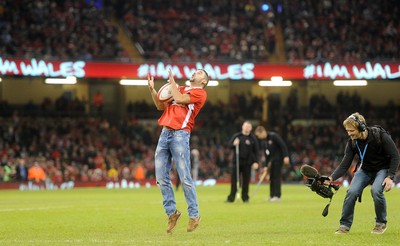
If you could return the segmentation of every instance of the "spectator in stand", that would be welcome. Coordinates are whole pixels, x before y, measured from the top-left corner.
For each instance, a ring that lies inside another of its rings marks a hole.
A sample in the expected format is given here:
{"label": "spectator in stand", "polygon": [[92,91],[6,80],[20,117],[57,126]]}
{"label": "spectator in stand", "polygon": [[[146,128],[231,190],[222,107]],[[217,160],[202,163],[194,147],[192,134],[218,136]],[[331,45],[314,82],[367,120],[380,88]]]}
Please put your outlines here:
{"label": "spectator in stand", "polygon": [[136,181],[142,181],[144,180],[146,175],[145,174],[145,170],[142,164],[141,163],[137,163],[139,164],[136,164],[133,174],[133,179]]}
{"label": "spectator in stand", "polygon": [[114,165],[113,163],[109,169],[108,168],[107,175],[107,179],[108,181],[112,181],[115,182],[119,180],[119,176],[117,168],[119,168]]}
{"label": "spectator in stand", "polygon": [[96,115],[100,116],[102,112],[104,104],[104,94],[99,91],[98,90],[94,96],[93,95],[92,104],[95,111]]}
{"label": "spectator in stand", "polygon": [[80,181],[86,182],[89,181],[89,175],[90,177],[89,168],[87,164],[85,164],[85,166],[84,164],[80,170]]}
{"label": "spectator in stand", "polygon": [[46,174],[44,170],[40,165],[38,161],[34,161],[33,166],[31,166],[28,170],[28,180],[33,183],[39,186],[42,186],[45,182],[46,178]]}
{"label": "spectator in stand", "polygon": [[19,181],[27,181],[28,179],[28,168],[26,166],[26,162],[24,158],[19,158],[17,159],[16,174],[16,180]]}
{"label": "spectator in stand", "polygon": [[198,180],[199,174],[200,163],[199,156],[200,158],[200,153],[198,149],[199,148],[194,148],[191,150],[192,166],[192,174],[194,182],[196,182]]}
{"label": "spectator in stand", "polygon": [[12,162],[11,163],[10,161],[3,165],[3,180],[4,182],[8,182],[12,181],[15,177],[15,168]]}

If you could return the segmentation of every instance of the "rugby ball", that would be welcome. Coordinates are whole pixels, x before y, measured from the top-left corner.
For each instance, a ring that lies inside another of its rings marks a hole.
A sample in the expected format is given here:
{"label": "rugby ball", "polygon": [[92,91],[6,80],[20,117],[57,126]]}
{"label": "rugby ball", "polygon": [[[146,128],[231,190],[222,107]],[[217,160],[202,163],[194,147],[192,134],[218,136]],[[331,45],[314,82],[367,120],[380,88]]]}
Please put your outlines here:
{"label": "rugby ball", "polygon": [[164,84],[159,90],[157,94],[158,100],[161,102],[166,102],[172,99],[172,97],[171,84],[169,83],[165,84]]}

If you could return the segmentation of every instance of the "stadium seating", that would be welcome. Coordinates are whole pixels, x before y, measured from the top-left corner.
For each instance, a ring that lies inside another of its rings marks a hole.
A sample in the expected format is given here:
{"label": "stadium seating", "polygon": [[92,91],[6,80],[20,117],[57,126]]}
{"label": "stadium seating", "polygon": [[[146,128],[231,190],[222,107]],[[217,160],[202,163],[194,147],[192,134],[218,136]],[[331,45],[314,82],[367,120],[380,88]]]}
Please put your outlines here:
{"label": "stadium seating", "polygon": [[343,1],[326,0],[322,1],[297,1],[283,0],[283,7],[284,11],[281,18],[287,62],[291,64],[302,64],[326,62],[347,63],[357,63],[369,61],[398,61],[400,57],[400,50],[399,46],[400,40],[399,30],[400,26],[398,19],[399,11],[395,0],[379,2],[371,0]]}

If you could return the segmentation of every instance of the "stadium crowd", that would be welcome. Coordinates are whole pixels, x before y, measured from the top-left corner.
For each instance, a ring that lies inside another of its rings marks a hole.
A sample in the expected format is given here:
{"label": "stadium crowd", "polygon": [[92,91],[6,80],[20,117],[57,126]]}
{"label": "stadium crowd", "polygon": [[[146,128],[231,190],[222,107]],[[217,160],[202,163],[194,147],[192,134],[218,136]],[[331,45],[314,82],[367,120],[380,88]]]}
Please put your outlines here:
{"label": "stadium crowd", "polygon": [[34,1],[24,0],[6,0],[0,2],[0,52],[1,56],[30,59],[34,58],[38,58],[50,60],[67,60],[71,59],[90,60],[103,60],[126,59],[127,55],[117,39],[117,29],[111,22],[107,15],[107,7],[103,11],[95,6],[92,1],[75,1],[69,0],[65,1],[47,0]]}
{"label": "stadium crowd", "polygon": [[275,51],[275,24],[273,12],[263,13],[257,1],[224,0],[218,1],[203,0],[197,1],[178,0],[173,2],[156,0],[149,1],[126,1],[116,6],[117,16],[122,16],[122,22],[132,35],[132,40],[140,45],[143,50],[143,55],[146,60],[153,60],[189,62],[196,60],[208,60],[229,62],[236,61],[266,61],[269,54]]}
{"label": "stadium crowd", "polygon": [[112,16],[119,20],[130,33],[134,43],[138,44],[143,51],[143,57],[148,60],[185,61],[208,59],[229,61],[236,60],[265,60],[270,52],[275,49],[275,34],[273,13],[261,14],[261,10],[251,1],[245,2],[237,0],[212,2],[207,0],[199,1],[187,1],[183,0],[171,2],[158,0],[144,1],[101,1],[102,5],[96,5],[97,1],[61,1],[51,0],[35,1],[21,0],[17,1],[5,0],[0,3],[0,51],[3,56],[26,58],[60,59],[103,60],[127,60],[128,55],[117,39],[118,29],[112,22]]}
{"label": "stadium crowd", "polygon": [[315,1],[310,0],[300,1],[283,0],[284,10],[282,17],[282,24],[287,62],[291,64],[318,63],[326,62],[343,63],[360,63],[368,61],[398,61],[400,54],[400,37],[399,8],[396,0],[383,1],[381,2],[370,0],[340,1],[331,0]]}
{"label": "stadium crowd", "polygon": [[[103,60],[128,59],[126,52],[117,39],[117,30],[110,16],[117,18],[132,35],[132,40],[142,48],[144,59],[179,62],[202,61],[246,61],[267,62],[270,55],[275,53],[277,40],[276,27],[281,25],[287,64],[299,64],[321,62],[364,62],[369,60],[396,61],[400,60],[399,45],[399,8],[396,0],[380,1],[365,0],[345,1],[324,0],[320,1],[271,1],[275,7],[264,13],[260,7],[260,1],[221,0],[133,1],[103,0],[101,7],[94,4],[99,1],[17,0],[0,0],[0,56],[23,58]],[[40,106],[30,102],[17,109],[3,100],[0,104],[0,178],[1,182],[28,180],[28,170],[37,160],[49,179],[56,183],[73,180],[80,181],[116,180],[123,178],[129,180],[141,180],[154,177],[154,149],[160,128],[155,125],[142,123],[142,119],[156,119],[159,115],[152,105],[142,102],[130,102],[127,106],[127,118],[114,122],[100,116],[95,117],[87,114],[84,101],[60,97],[54,104],[46,97]],[[268,126],[282,135],[287,143],[291,154],[291,166],[286,171],[284,179],[290,181],[301,179],[298,168],[303,163],[314,163],[324,173],[330,173],[342,154],[346,135],[341,123],[351,112],[360,111],[370,122],[381,125],[389,130],[396,143],[400,147],[399,106],[392,102],[383,107],[378,107],[367,101],[362,101],[360,95],[339,93],[335,105],[330,104],[323,95],[317,94],[312,97],[307,108],[300,108],[297,103],[297,96],[294,90],[287,102],[283,103],[273,96],[268,98]],[[232,162],[230,149],[226,146],[229,136],[238,130],[245,119],[252,119],[258,122],[261,118],[263,99],[244,94],[232,96],[229,106],[223,103],[207,104],[198,117],[196,130],[192,134],[192,145],[201,152],[199,179],[215,178],[229,181],[228,167]],[[300,118],[332,120],[334,124],[322,125],[310,125],[298,123]]]}
{"label": "stadium crowd", "polygon": [[109,0],[99,1],[87,0],[69,1],[46,0],[36,1],[20,0],[16,1],[6,0],[0,2],[0,51],[3,56],[25,58],[103,60],[129,60],[127,53],[117,39],[118,30],[111,18],[120,22],[130,34],[133,43],[137,44],[143,57],[148,60],[159,60],[176,62],[207,61],[211,60],[224,62],[245,61],[267,62],[271,55],[276,54],[278,38],[276,32],[282,32],[287,64],[301,64],[327,62],[356,63],[371,61],[396,61],[400,58],[399,40],[400,24],[398,20],[399,12],[396,0],[379,2],[371,0],[339,1],[330,0],[316,1],[298,1],[280,0],[270,1],[268,12],[261,7],[264,1],[252,0],[224,0],[220,1],[202,0],[193,1],[179,0],[171,2],[159,0],[137,1],[127,1]]}
{"label": "stadium crowd", "polygon": [[[154,153],[157,137],[161,129],[157,124],[145,123],[134,113],[128,114],[127,118],[117,122],[111,122],[105,118],[89,116],[85,114],[81,116],[55,116],[41,115],[15,111],[11,116],[1,118],[0,125],[0,153],[1,163],[0,174],[1,180],[8,182],[26,180],[27,176],[21,175],[21,170],[32,166],[35,161],[39,162],[52,182],[57,183],[68,181],[114,181],[123,179],[139,181],[154,178]],[[339,105],[332,105],[331,118],[335,122],[321,125],[315,124],[310,125],[298,123],[300,113],[286,122],[271,129],[280,132],[288,145],[291,156],[291,166],[285,171],[284,181],[296,181],[300,179],[299,168],[303,163],[309,163],[315,165],[322,171],[328,173],[338,164],[339,158],[343,153],[344,148],[343,144],[348,136],[340,123],[353,111],[341,109]],[[235,108],[219,104],[213,105],[209,104],[201,113],[196,123],[198,127],[192,134],[191,146],[200,150],[200,162],[199,179],[214,178],[220,180],[229,180],[229,167],[232,163],[231,150],[227,145],[230,135],[237,131],[244,119],[253,119],[257,122],[261,121],[257,117],[258,109],[250,106],[239,110],[221,111],[220,108]],[[379,124],[388,129],[398,146],[400,146],[400,127],[395,123],[399,121],[400,111],[399,107],[390,103],[386,106],[381,108],[370,107],[360,109],[372,124]],[[251,101],[247,101],[245,96],[236,96],[246,105],[251,105]],[[245,112],[250,110],[249,118],[244,118]],[[313,116],[314,120],[325,119]],[[284,104],[282,108],[287,108],[288,104]]]}

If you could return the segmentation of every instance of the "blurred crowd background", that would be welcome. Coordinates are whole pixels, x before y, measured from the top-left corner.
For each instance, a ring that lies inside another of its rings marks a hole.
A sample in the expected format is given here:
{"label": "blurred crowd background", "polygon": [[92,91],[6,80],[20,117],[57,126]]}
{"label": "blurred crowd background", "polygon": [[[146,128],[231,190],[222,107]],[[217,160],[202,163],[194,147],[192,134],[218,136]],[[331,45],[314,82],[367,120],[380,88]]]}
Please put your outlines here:
{"label": "blurred crowd background", "polygon": [[[251,0],[178,0],[174,1],[152,0],[123,1],[113,0],[94,1],[52,0],[0,0],[0,53],[2,57],[27,58],[39,58],[53,60],[76,59],[98,61],[132,61],[132,57],[116,37],[119,31],[115,23],[122,23],[143,60],[151,61],[186,62],[198,61],[241,62],[246,61],[261,62],[280,62],[293,65],[326,62],[342,62],[357,63],[369,61],[400,61],[400,39],[399,6],[396,0],[379,1],[365,0],[344,1],[324,0],[319,1],[307,0],[300,1],[276,0],[267,1],[269,10],[261,7],[263,1]],[[154,151],[161,128],[153,123],[160,115],[153,105],[145,102],[130,101],[126,105],[126,116],[120,119],[111,119],[100,113],[94,114],[87,109],[93,102],[61,97],[54,102],[43,94],[43,102],[39,104],[28,100],[25,105],[10,105],[6,100],[0,101],[0,182],[27,181],[30,167],[36,162],[43,168],[48,179],[55,183],[67,181],[117,181],[122,179],[139,181],[154,178]],[[255,125],[264,124],[270,130],[280,133],[288,145],[291,157],[291,165],[285,169],[283,179],[287,182],[297,182],[302,180],[299,168],[303,163],[314,164],[322,173],[329,174],[342,158],[347,136],[342,124],[343,120],[353,112],[359,112],[365,116],[368,124],[379,124],[389,131],[396,144],[400,147],[400,108],[397,101],[389,100],[386,105],[375,105],[373,101],[364,98],[356,92],[352,94],[339,92],[335,103],[329,103],[323,94],[314,94],[306,107],[299,107],[297,91],[293,90],[286,102],[272,96],[265,99],[245,93],[231,95],[229,103],[207,103],[199,115],[192,136],[192,147],[200,151],[199,179],[213,178],[223,181],[229,181],[229,167],[232,163],[232,151],[227,145],[230,136],[239,131],[243,120],[251,120]],[[261,122],[264,99],[268,105],[268,122]],[[283,49],[284,61],[275,54],[278,49]],[[283,32],[277,34],[277,25]]]}

